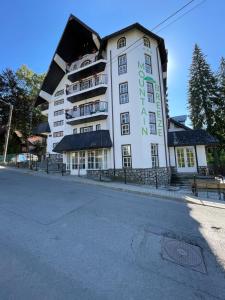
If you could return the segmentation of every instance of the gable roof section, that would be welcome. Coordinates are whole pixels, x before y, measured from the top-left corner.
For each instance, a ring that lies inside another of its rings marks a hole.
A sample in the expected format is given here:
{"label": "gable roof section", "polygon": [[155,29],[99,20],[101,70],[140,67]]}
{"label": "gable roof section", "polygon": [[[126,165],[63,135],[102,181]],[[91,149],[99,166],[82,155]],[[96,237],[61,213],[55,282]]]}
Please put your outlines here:
{"label": "gable roof section", "polygon": [[112,147],[112,144],[109,132],[109,130],[97,130],[99,131],[94,131],[85,133],[75,134],[64,136],[62,140],[61,140],[52,151],[60,153],[66,151],[73,151],[91,149],[109,148]]}
{"label": "gable roof section", "polygon": [[218,139],[211,135],[206,131],[202,129],[194,130],[189,129],[191,130],[169,132],[168,135],[168,145],[169,147],[178,146],[185,146],[204,145],[213,145],[218,144]]}
{"label": "gable roof section", "polygon": [[137,29],[147,35],[156,40],[157,40],[159,47],[160,56],[163,68],[163,71],[166,71],[167,63],[167,52],[165,46],[164,39],[155,34],[143,26],[139,23],[137,23],[137,22],[133,24],[120,30],[113,33],[102,38],[103,45],[105,45],[109,39],[113,38],[119,35],[121,35],[127,32],[128,31],[135,29]]}
{"label": "gable roof section", "polygon": [[[100,40],[99,36],[96,32],[74,16],[70,15],[62,35],[56,49],[51,62],[45,78],[42,85],[41,90],[51,95],[52,95],[58,85],[62,79],[66,72],[61,68],[59,66],[54,59],[56,54],[61,58],[67,63],[71,63],[76,60],[79,56],[84,54],[84,52],[90,53],[93,49],[97,50],[97,47],[93,39],[93,34]],[[36,106],[47,101],[39,95],[36,101]]]}

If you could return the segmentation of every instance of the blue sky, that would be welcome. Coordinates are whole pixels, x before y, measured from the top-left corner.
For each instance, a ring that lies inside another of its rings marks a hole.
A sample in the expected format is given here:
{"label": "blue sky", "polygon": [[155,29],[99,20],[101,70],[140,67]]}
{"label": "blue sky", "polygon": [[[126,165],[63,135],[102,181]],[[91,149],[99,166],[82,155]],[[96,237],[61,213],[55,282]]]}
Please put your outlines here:
{"label": "blue sky", "polygon": [[[16,70],[23,63],[38,73],[46,71],[70,13],[75,15],[90,26],[102,36],[109,34],[133,23],[138,22],[150,29],[189,1],[187,0],[137,0],[89,0],[83,1],[61,0],[29,0],[1,1],[1,13],[0,24],[1,32],[0,55],[0,70],[8,67]],[[213,70],[217,69],[221,56],[225,56],[225,28],[224,24],[225,14],[225,0],[207,0],[192,11],[176,22],[157,33],[164,38],[169,55],[168,89],[169,95],[170,115],[187,114],[187,90],[188,74],[194,43],[198,43],[206,55]],[[201,2],[203,0],[195,0],[186,10]],[[176,19],[179,15],[170,21]]]}

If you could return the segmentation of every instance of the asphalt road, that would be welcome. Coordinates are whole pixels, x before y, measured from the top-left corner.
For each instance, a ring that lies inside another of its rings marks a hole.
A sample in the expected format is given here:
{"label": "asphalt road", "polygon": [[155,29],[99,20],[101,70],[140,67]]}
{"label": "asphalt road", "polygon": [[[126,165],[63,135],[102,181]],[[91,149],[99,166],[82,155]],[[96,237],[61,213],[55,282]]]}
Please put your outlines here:
{"label": "asphalt road", "polygon": [[97,186],[81,184],[46,178],[0,169],[0,300],[29,299],[35,300],[70,299],[84,300],[89,299],[112,300],[185,299],[225,299],[225,210],[221,209],[181,203],[117,191]]}

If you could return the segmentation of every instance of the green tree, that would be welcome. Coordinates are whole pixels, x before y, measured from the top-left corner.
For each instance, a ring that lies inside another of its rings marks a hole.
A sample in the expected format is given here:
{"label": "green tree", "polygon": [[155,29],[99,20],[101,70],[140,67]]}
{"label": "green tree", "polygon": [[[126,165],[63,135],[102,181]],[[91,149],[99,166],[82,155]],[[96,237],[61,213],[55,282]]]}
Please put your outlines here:
{"label": "green tree", "polygon": [[190,75],[188,93],[188,107],[191,121],[194,129],[198,129],[205,128],[210,132],[212,132],[215,121],[214,115],[215,106],[217,95],[216,81],[212,71],[211,70],[209,65],[206,60],[205,56],[200,49],[196,43],[194,48],[191,67],[190,68]]}

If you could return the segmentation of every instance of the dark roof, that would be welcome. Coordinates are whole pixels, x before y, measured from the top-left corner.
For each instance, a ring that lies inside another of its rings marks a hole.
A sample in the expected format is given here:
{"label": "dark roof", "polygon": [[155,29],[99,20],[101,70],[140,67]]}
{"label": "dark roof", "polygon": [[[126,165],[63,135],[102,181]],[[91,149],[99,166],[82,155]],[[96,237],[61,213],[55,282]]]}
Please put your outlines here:
{"label": "dark roof", "polygon": [[[58,85],[62,79],[65,73],[58,65],[54,60],[55,55],[58,54],[65,62],[69,64],[76,60],[80,55],[84,55],[86,50],[86,54],[97,48],[93,40],[92,34],[94,34],[100,39],[99,35],[92,29],[85,24],[80,20],[74,16],[70,15],[62,35],[58,44],[55,52],[44,80],[40,90],[44,91],[51,95],[52,95]],[[36,106],[47,101],[39,96],[38,97],[35,104]]]}
{"label": "dark roof", "polygon": [[48,122],[42,122],[44,123],[40,123],[37,127],[33,129],[32,133],[34,134],[32,135],[37,135],[45,133],[47,133],[51,132],[50,127]]}
{"label": "dark roof", "polygon": [[171,118],[170,117],[169,122],[175,124],[177,127],[182,128],[186,130],[190,130],[192,129],[187,126],[181,123],[175,119],[173,118],[175,117]]}
{"label": "dark roof", "polygon": [[[124,33],[133,29],[137,29],[141,31],[145,34],[151,37],[157,41],[159,45],[159,50],[162,63],[162,65],[166,66],[167,60],[167,52],[165,46],[164,39],[163,39],[146,28],[137,22],[133,24],[120,30],[113,33],[102,38],[103,44],[107,42],[108,40],[117,36],[120,35],[124,34]],[[166,71],[166,69],[163,70]]]}
{"label": "dark roof", "polygon": [[59,152],[59,153],[63,152],[81,150],[91,149],[108,148],[112,147],[112,144],[109,132],[108,130],[97,130],[99,131],[94,131],[85,133],[75,134],[65,136],[56,146],[53,150],[55,152]]}
{"label": "dark roof", "polygon": [[195,130],[178,131],[170,132],[168,134],[168,145],[169,147],[176,146],[184,146],[203,145],[213,145],[218,144],[218,139],[211,135],[206,131],[202,129],[197,129]]}
{"label": "dark roof", "polygon": [[[162,38],[150,31],[139,23],[135,23],[129,26],[111,34],[101,39],[99,35],[92,29],[85,24],[80,20],[74,16],[70,15],[58,45],[54,54],[45,78],[42,85],[41,89],[51,95],[54,94],[53,93],[65,74],[65,73],[57,64],[54,60],[55,54],[58,54],[65,62],[69,64],[75,61],[81,55],[92,52],[92,50],[97,48],[93,40],[92,34],[96,35],[101,43],[100,52],[103,50],[107,43],[108,39],[109,39],[133,29],[137,29],[157,40],[159,45],[159,50],[163,68],[163,71],[166,71],[167,65],[167,52],[165,48],[164,40]],[[46,100],[39,96],[38,96],[35,104],[36,106],[42,103],[46,102]]]}

